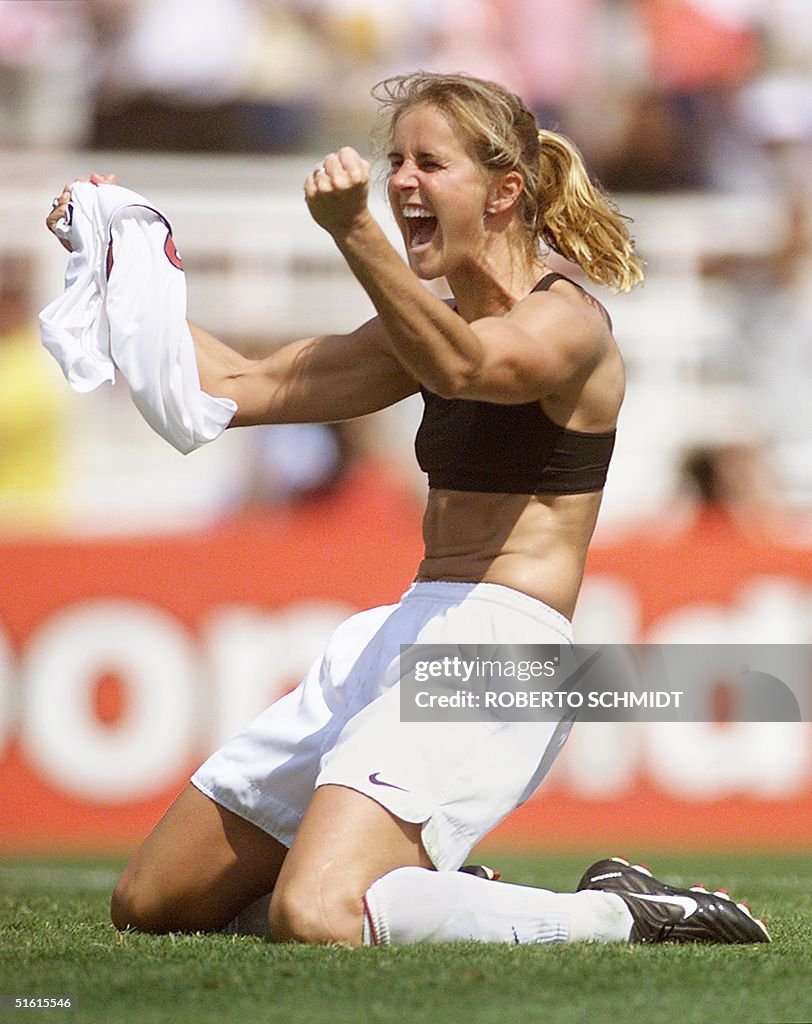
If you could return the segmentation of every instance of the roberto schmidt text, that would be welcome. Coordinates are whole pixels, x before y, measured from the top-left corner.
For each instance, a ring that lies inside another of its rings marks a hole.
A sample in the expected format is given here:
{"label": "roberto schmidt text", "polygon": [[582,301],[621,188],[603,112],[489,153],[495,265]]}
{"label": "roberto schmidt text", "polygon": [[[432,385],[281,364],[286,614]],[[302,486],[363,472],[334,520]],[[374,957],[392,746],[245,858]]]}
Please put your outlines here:
{"label": "roberto schmidt text", "polygon": [[414,698],[416,707],[423,709],[437,708],[446,709],[469,708],[497,709],[516,708],[560,710],[564,709],[595,708],[609,709],[626,708],[679,708],[684,691],[590,691],[584,694],[578,691],[498,690],[479,692],[460,689],[450,692],[436,693],[425,690],[417,691]]}

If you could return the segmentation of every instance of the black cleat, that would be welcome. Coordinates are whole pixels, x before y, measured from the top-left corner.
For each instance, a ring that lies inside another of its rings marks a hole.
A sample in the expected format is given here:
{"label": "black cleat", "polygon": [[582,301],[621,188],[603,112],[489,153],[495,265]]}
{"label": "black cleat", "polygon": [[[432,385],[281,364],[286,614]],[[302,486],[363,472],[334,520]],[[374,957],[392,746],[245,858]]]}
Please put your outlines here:
{"label": "black cleat", "polygon": [[703,885],[682,889],[658,881],[644,865],[632,865],[621,857],[597,861],[583,875],[576,890],[600,890],[618,894],[629,908],[634,922],[629,941],[645,943],[663,942],[750,943],[771,941],[765,922],[753,917],[747,904],[733,902],[726,890],[710,892]]}
{"label": "black cleat", "polygon": [[467,873],[487,880],[498,881],[501,876],[500,872],[487,866],[483,865],[470,864],[462,866],[458,870],[463,873]]}

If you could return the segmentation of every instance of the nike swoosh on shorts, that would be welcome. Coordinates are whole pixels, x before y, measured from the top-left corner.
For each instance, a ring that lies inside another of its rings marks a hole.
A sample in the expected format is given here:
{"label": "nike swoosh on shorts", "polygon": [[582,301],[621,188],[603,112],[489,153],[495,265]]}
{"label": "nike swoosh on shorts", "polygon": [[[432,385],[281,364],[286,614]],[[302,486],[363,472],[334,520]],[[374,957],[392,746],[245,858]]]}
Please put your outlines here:
{"label": "nike swoosh on shorts", "polygon": [[374,785],[396,789],[403,792],[409,792],[408,790],[386,781],[382,780],[378,777],[381,773],[375,772],[368,776],[369,781]]}

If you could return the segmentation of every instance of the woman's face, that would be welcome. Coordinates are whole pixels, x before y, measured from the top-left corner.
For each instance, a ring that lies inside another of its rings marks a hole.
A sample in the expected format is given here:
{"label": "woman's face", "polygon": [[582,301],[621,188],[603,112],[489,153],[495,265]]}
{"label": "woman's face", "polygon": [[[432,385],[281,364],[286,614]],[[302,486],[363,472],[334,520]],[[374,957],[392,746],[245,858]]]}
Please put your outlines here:
{"label": "woman's face", "polygon": [[427,103],[403,113],[396,122],[389,159],[388,198],[404,239],[409,265],[419,277],[426,280],[453,275],[455,271],[482,262],[486,244],[483,216],[488,197],[489,176],[471,156],[459,131],[443,112]]}

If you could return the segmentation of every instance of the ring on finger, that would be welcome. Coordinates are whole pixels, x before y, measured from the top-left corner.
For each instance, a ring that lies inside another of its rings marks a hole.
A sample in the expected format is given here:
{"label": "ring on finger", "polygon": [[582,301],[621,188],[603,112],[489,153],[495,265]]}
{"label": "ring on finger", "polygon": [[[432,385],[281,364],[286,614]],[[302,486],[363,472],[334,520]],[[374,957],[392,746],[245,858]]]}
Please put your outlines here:
{"label": "ring on finger", "polygon": [[52,200],[52,209],[56,209],[60,204],[60,197],[54,197]]}
{"label": "ring on finger", "polygon": [[314,171],[314,176],[315,176],[321,173],[326,173],[326,169],[324,165],[322,164],[317,167]]}

